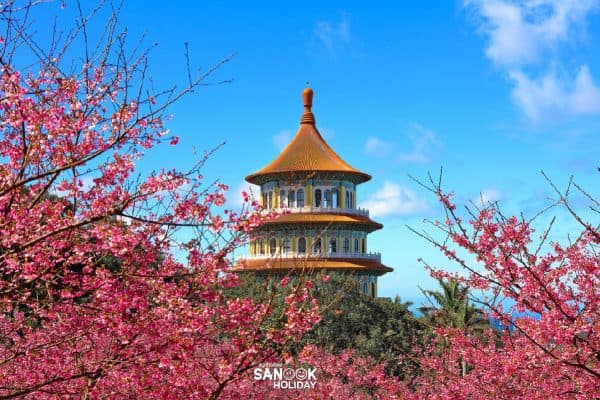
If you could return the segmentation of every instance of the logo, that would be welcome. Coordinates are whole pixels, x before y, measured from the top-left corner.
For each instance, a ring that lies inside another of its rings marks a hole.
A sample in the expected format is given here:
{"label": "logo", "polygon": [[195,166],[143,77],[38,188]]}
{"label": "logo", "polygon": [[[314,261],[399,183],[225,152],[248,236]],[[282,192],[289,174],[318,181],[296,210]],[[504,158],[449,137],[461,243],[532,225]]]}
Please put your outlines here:
{"label": "logo", "polygon": [[308,366],[307,367],[295,368],[287,367],[281,364],[261,364],[253,370],[255,381],[267,381],[271,382],[274,389],[311,389],[315,387],[316,383],[316,368]]}

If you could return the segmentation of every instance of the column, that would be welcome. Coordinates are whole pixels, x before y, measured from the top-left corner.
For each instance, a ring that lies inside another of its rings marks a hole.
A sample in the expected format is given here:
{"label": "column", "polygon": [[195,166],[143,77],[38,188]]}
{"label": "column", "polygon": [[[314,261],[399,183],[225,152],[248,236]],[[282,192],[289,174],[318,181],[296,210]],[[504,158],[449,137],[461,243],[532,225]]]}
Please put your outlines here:
{"label": "column", "polygon": [[278,208],[280,207],[279,196],[279,187],[278,182],[274,182],[273,193],[273,208]]}

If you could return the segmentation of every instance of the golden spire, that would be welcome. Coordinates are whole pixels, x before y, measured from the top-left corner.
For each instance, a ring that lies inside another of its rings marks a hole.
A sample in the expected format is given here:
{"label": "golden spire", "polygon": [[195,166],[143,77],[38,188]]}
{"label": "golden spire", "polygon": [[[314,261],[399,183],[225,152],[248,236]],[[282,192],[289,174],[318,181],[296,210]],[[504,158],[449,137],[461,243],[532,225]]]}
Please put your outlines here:
{"label": "golden spire", "polygon": [[315,125],[315,119],[313,114],[311,110],[312,104],[313,94],[313,90],[309,87],[307,87],[302,94],[303,97],[304,111],[301,118],[301,124],[308,124]]}

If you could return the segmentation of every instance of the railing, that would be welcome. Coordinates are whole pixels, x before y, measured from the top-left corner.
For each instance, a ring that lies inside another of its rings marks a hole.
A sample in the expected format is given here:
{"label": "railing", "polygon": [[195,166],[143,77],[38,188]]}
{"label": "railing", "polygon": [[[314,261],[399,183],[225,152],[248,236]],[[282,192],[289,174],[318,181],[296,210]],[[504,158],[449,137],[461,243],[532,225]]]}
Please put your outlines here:
{"label": "railing", "polygon": [[277,208],[271,210],[267,209],[263,210],[263,213],[266,214],[271,211],[277,211],[279,212],[288,211],[293,214],[299,213],[302,214],[320,213],[335,214],[344,214],[357,215],[369,217],[369,210],[361,208],[349,208],[327,207],[312,207],[307,206],[303,207]]}
{"label": "railing", "polygon": [[250,260],[254,259],[259,260],[268,260],[300,258],[303,259],[318,259],[341,258],[349,258],[373,260],[374,261],[381,262],[381,253],[376,253],[372,252],[368,253],[352,252],[322,252],[312,253],[282,252],[271,254],[257,254],[251,255],[251,254],[239,256],[238,259],[246,259]]}

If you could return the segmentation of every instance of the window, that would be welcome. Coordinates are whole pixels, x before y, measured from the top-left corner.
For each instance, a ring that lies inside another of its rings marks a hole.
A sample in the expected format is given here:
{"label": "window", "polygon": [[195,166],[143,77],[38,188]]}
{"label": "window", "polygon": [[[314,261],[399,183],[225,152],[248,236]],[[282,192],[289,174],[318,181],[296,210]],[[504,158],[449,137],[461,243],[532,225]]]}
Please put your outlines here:
{"label": "window", "polygon": [[306,240],[304,237],[300,237],[298,240],[298,253],[302,254],[306,253]]}
{"label": "window", "polygon": [[277,242],[275,238],[271,238],[269,243],[270,253],[272,255],[274,255],[276,253],[277,249]]}
{"label": "window", "polygon": [[343,251],[344,253],[348,253],[350,250],[350,241],[346,236],[343,241]]}
{"label": "window", "polygon": [[267,208],[268,206],[268,200],[267,193],[265,192],[263,193],[262,194],[262,204],[263,208]]}
{"label": "window", "polygon": [[288,193],[288,207],[295,207],[295,191],[291,190]]}
{"label": "window", "polygon": [[350,192],[350,204],[349,208],[354,208],[354,193],[352,192]]}
{"label": "window", "polygon": [[329,241],[329,253],[337,253],[337,241],[335,238],[331,238]]}
{"label": "window", "polygon": [[279,195],[279,203],[281,203],[277,206],[285,207],[283,208],[288,207],[286,194],[285,190],[280,190]]}
{"label": "window", "polygon": [[317,207],[321,207],[321,200],[322,194],[321,189],[316,189],[315,192],[315,202],[314,206]]}
{"label": "window", "polygon": [[359,239],[356,238],[354,241],[354,253],[358,253],[359,251]]}
{"label": "window", "polygon": [[366,252],[366,242],[364,238],[361,241],[361,252],[364,253]]}
{"label": "window", "polygon": [[297,200],[297,207],[300,208],[304,207],[304,193],[303,189],[298,189],[297,193],[297,197],[296,202]]}
{"label": "window", "polygon": [[289,253],[291,250],[291,240],[288,238],[284,238],[283,241],[283,245],[282,243],[283,248],[283,252],[285,253]]}
{"label": "window", "polygon": [[333,188],[331,192],[332,194],[332,207],[340,208],[340,202],[339,193],[338,189]]}
{"label": "window", "polygon": [[259,242],[260,254],[263,255],[265,254],[265,244],[263,239],[260,239]]}
{"label": "window", "polygon": [[327,207],[332,207],[332,197],[331,192],[328,188],[324,193],[324,207],[329,208]]}
{"label": "window", "polygon": [[272,191],[269,191],[267,194],[267,204],[266,208],[271,209],[273,208],[273,195]]}
{"label": "window", "polygon": [[321,242],[321,238],[318,238],[314,240],[312,252],[316,254],[316,253],[320,253],[322,249]]}
{"label": "window", "polygon": [[346,208],[351,208],[350,205],[350,193],[347,189],[346,191],[346,199],[345,197]]}

